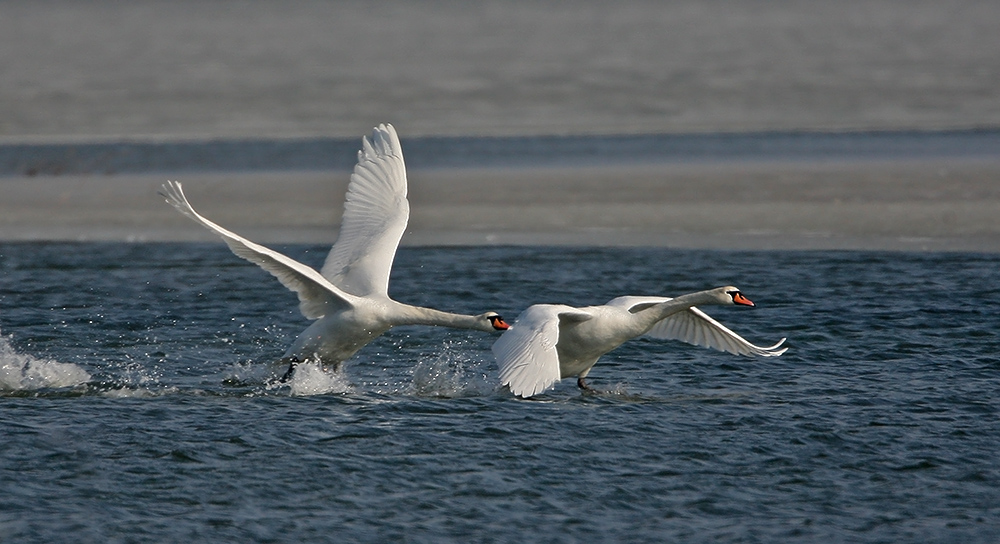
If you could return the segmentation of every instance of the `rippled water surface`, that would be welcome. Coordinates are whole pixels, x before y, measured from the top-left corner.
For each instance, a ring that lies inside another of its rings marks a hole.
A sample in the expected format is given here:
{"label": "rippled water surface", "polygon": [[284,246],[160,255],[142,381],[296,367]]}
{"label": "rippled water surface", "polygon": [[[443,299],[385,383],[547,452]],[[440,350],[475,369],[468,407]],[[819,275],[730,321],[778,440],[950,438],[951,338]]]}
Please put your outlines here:
{"label": "rippled water surface", "polygon": [[[411,327],[396,329],[369,345],[336,374],[305,366],[290,385],[276,383],[282,369],[271,364],[305,325],[295,298],[267,274],[235,257],[221,244],[0,244],[0,541],[168,542],[173,541],[639,542],[916,541],[987,542],[1000,530],[1000,340],[1000,257],[992,255],[847,252],[723,252],[638,249],[501,248],[402,248],[389,290],[400,301],[466,313],[496,310],[511,319],[532,302],[595,304],[623,294],[675,295],[731,283],[741,287],[759,308],[708,308],[712,315],[758,345],[788,337],[789,352],[779,358],[750,360],[677,343],[637,339],[604,357],[589,378],[604,393],[582,395],[571,380],[528,402],[499,389],[488,333]],[[325,247],[295,246],[281,249],[317,267]]]}

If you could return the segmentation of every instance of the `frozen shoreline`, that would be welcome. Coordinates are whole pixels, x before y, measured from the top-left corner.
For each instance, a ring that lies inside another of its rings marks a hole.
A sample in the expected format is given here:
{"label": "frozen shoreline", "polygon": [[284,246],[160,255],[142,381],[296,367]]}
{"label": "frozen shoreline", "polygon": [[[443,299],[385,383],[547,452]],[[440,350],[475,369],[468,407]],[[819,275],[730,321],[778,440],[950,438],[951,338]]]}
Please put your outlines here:
{"label": "frozen shoreline", "polygon": [[[865,249],[1000,252],[1000,160],[986,158],[891,161],[797,161],[624,165],[596,167],[455,169],[410,169],[411,220],[403,245],[623,245],[731,249]],[[164,180],[180,179],[195,207],[211,219],[254,240],[266,243],[330,243],[335,240],[349,171],[314,171],[310,172],[251,172],[76,176],[0,177],[0,240],[163,241],[215,241],[214,236],[175,212],[156,193]]]}
{"label": "frozen shoreline", "polygon": [[[155,191],[169,176],[185,182],[195,206],[222,224],[263,242],[333,242],[346,183],[360,136],[382,121],[396,124],[410,167],[412,218],[403,244],[550,244],[744,248],[845,248],[1000,251],[1000,151],[976,152],[961,138],[908,148],[907,153],[879,152],[870,134],[891,132],[890,146],[919,133],[1000,134],[1000,33],[1000,4],[889,0],[814,4],[787,0],[764,3],[630,0],[613,3],[585,0],[573,5],[492,0],[476,3],[387,1],[374,10],[369,2],[128,2],[4,2],[0,29],[0,240],[212,240],[211,236],[167,207]],[[799,133],[837,135],[848,131],[853,153],[822,155],[844,142],[814,145],[808,153],[771,153]],[[705,144],[717,154],[690,162],[691,142]],[[674,140],[606,147],[627,138],[662,137]],[[669,150],[681,159],[639,155],[642,149]],[[579,146],[559,163],[559,146]],[[741,139],[749,134],[765,135],[763,143]],[[462,156],[462,145],[484,146]],[[452,159],[441,165],[420,157]]]}

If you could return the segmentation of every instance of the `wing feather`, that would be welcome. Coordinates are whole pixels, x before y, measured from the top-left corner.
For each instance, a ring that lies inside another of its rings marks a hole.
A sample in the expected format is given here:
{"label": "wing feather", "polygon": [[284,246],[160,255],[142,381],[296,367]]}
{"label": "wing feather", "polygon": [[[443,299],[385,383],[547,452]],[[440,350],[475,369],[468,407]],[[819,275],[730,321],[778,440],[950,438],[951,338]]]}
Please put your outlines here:
{"label": "wing feather", "polygon": [[657,323],[646,335],[653,338],[678,340],[695,345],[714,349],[738,355],[779,356],[788,349],[780,346],[785,342],[784,338],[772,346],[765,347],[754,345],[695,307],[673,314]]}
{"label": "wing feather", "polygon": [[297,293],[302,314],[309,319],[318,319],[334,309],[348,307],[351,303],[351,297],[338,289],[313,269],[286,256],[250,241],[220,226],[197,213],[186,198],[180,182],[168,181],[163,187],[162,196],[180,212],[220,236],[234,254],[259,266],[273,275],[286,287]]}
{"label": "wing feather", "polygon": [[356,165],[348,187],[340,231],[336,242],[329,253],[321,270],[323,276],[343,290],[354,295],[387,294],[389,277],[396,250],[407,225],[409,210],[405,166],[398,136],[392,125],[382,124],[375,128],[370,139],[363,138]]}
{"label": "wing feather", "polygon": [[[696,307],[673,314],[657,323],[646,335],[651,338],[678,340],[691,344],[740,355],[779,356],[788,349],[779,347],[785,342],[784,338],[772,346],[763,347],[752,344]],[[609,301],[607,305],[623,308],[634,313],[650,306],[671,300],[669,297],[622,296]]]}
{"label": "wing feather", "polygon": [[526,309],[493,345],[492,349],[499,364],[501,385],[507,385],[514,394],[526,398],[542,392],[559,380],[561,376],[558,355],[556,348],[559,338],[559,323],[561,314],[586,317],[590,315],[568,306],[556,305],[533,305]]}

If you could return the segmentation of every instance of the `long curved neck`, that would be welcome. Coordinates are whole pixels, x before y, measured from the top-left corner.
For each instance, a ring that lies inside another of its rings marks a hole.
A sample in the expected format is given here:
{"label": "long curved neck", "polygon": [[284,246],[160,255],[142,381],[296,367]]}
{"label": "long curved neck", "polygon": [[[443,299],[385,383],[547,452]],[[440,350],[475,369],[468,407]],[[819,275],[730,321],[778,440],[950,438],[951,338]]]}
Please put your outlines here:
{"label": "long curved neck", "polygon": [[716,289],[712,289],[683,295],[661,303],[651,305],[635,313],[636,318],[647,330],[652,327],[658,322],[674,314],[688,309],[694,306],[702,305],[721,304]]}
{"label": "long curved neck", "polygon": [[394,325],[416,325],[439,326],[462,329],[484,330],[489,323],[477,316],[450,313],[428,308],[401,304],[396,308],[399,310],[393,322]]}

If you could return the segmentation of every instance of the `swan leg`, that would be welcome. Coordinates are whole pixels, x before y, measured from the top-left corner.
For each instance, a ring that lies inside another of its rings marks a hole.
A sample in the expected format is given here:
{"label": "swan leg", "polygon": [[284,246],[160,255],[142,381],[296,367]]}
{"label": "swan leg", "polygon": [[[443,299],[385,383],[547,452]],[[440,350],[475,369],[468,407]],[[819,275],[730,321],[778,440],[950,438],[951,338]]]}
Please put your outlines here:
{"label": "swan leg", "polygon": [[585,391],[594,391],[594,389],[588,385],[585,381],[584,377],[579,377],[577,381],[577,384],[579,388]]}
{"label": "swan leg", "polygon": [[297,357],[291,356],[286,359],[289,363],[289,367],[279,380],[280,383],[285,383],[289,381],[292,377],[297,364],[301,362]]}

